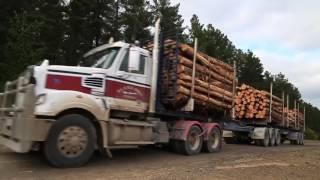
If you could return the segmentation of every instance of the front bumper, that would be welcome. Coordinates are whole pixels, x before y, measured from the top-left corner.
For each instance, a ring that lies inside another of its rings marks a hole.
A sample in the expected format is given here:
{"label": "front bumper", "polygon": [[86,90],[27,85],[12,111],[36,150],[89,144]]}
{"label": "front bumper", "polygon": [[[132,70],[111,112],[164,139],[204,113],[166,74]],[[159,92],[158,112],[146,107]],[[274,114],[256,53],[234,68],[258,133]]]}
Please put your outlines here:
{"label": "front bumper", "polygon": [[34,142],[43,141],[46,139],[47,135],[52,123],[53,119],[41,119],[37,118],[34,114],[35,105],[35,101],[34,84],[24,84],[24,79],[20,77],[17,81],[9,82],[6,85],[4,93],[0,93],[0,144],[1,144],[17,152],[24,153],[30,151]]}
{"label": "front bumper", "polygon": [[1,118],[0,127],[0,144],[11,149],[16,152],[23,153],[29,152],[32,148],[32,146],[34,142],[38,142],[45,141],[47,137],[50,128],[52,124],[53,119],[40,119],[36,118],[18,119],[14,119],[12,123],[13,123],[11,127],[6,124],[6,119]]}

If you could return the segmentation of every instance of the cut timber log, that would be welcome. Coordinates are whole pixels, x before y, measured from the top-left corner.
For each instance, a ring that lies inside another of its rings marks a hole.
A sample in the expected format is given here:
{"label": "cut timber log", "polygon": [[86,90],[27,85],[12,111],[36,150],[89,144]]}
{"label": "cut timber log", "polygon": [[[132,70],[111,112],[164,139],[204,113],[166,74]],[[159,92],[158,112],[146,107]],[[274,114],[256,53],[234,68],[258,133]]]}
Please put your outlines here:
{"label": "cut timber log", "polygon": [[[216,100],[212,98],[208,98],[207,96],[201,94],[195,93],[193,94],[195,95],[193,95],[196,101],[204,102],[208,102],[214,104],[216,106],[230,109],[231,107],[231,105],[229,105],[223,102]],[[191,95],[191,91],[188,89],[182,86],[179,86],[178,91],[179,92],[189,96]]]}
{"label": "cut timber log", "polygon": [[[159,61],[160,69],[159,73],[160,95],[160,101],[165,108],[169,109],[180,110],[184,108],[191,96],[195,99],[195,104],[194,113],[203,113],[204,109],[223,111],[227,112],[230,111],[234,100],[233,93],[233,88],[237,82],[234,76],[234,69],[230,65],[211,57],[201,52],[195,52],[193,48],[185,44],[179,44],[171,40],[165,40],[161,48],[161,53]],[[149,44],[147,47],[150,51],[154,46]],[[194,65],[193,58],[195,54],[196,59]],[[195,67],[195,74],[193,74],[193,67]],[[194,90],[192,94],[190,92]],[[195,112],[195,111],[199,110],[199,112]]]}
{"label": "cut timber log", "polygon": [[[236,111],[235,112],[236,118],[240,120],[244,118],[249,119],[260,119],[263,121],[268,121],[270,117],[270,96],[271,96],[268,92],[264,91],[260,91],[254,88],[244,84],[238,88],[237,89],[238,91],[236,97],[236,103],[235,107]],[[273,96],[273,99],[271,109],[271,116],[272,121],[277,123],[281,123],[283,119],[282,115],[283,113],[283,106],[282,101],[279,101],[280,98]]]}

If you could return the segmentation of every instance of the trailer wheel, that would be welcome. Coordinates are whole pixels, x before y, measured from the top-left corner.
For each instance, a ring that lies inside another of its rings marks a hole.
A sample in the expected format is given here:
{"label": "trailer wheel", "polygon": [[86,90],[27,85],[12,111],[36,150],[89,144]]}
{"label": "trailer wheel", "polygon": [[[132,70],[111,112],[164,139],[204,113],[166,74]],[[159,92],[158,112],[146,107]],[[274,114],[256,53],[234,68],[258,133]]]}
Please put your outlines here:
{"label": "trailer wheel", "polygon": [[254,144],[258,146],[262,146],[261,142],[263,142],[261,140],[257,139],[255,139],[254,142]]}
{"label": "trailer wheel", "polygon": [[194,125],[189,129],[189,131],[187,135],[187,139],[184,141],[180,141],[176,142],[178,143],[177,145],[180,153],[187,155],[193,155],[198,154],[201,150],[203,142],[203,139],[201,135],[202,131],[201,130],[198,126]]}
{"label": "trailer wheel", "polygon": [[295,140],[290,140],[290,144],[293,145],[297,145],[298,144],[298,140],[297,139]]}
{"label": "trailer wheel", "polygon": [[51,165],[58,167],[76,167],[81,166],[88,162],[92,155],[95,149],[96,141],[96,133],[95,129],[93,125],[88,118],[78,114],[70,114],[62,117],[55,121],[52,126],[49,133],[47,140],[44,144],[44,153],[46,158]]}
{"label": "trailer wheel", "polygon": [[299,146],[300,145],[303,145],[303,133],[299,133],[298,138],[299,136],[298,141]]}
{"label": "trailer wheel", "polygon": [[269,135],[269,131],[267,128],[264,135],[264,139],[262,139],[260,140],[260,144],[265,147],[268,147],[269,145],[270,138]]}
{"label": "trailer wheel", "polygon": [[[275,146],[277,146],[281,144],[281,136],[279,131],[277,131],[275,141]],[[276,132],[276,131],[275,130],[275,132]]]}
{"label": "trailer wheel", "polygon": [[222,142],[220,130],[216,127],[214,127],[211,131],[208,137],[208,140],[204,142],[203,146],[203,150],[206,152],[212,153],[215,152],[219,152],[221,150]]}
{"label": "trailer wheel", "polygon": [[225,143],[228,144],[235,144],[236,142],[234,141],[236,141],[234,137],[225,137],[224,140]]}
{"label": "trailer wheel", "polygon": [[275,144],[276,139],[275,134],[276,136],[275,131],[276,130],[272,129],[270,137],[269,146],[274,146]]}
{"label": "trailer wheel", "polygon": [[180,144],[179,146],[180,141],[178,140],[170,140],[169,145],[170,148],[173,152],[181,154],[182,152],[180,150]]}
{"label": "trailer wheel", "polygon": [[301,145],[304,145],[304,133],[302,131],[301,136]]}

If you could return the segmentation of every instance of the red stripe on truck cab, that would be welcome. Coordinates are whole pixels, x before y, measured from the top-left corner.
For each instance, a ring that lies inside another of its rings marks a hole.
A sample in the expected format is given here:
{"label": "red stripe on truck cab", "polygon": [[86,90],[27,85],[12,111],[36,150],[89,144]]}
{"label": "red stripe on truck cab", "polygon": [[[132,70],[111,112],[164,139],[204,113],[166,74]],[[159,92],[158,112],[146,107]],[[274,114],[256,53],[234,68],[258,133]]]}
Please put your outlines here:
{"label": "red stripe on truck cab", "polygon": [[50,89],[63,90],[77,91],[85,93],[90,94],[91,92],[90,88],[85,87],[81,86],[81,77],[72,76],[56,75],[48,74],[46,82],[46,88]]}

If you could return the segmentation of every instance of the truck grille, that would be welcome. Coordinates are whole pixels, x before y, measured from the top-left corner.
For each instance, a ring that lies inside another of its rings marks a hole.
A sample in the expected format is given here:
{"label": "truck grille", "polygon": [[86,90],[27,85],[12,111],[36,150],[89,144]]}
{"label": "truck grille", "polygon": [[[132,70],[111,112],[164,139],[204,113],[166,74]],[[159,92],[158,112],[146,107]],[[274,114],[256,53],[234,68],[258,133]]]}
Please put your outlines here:
{"label": "truck grille", "polygon": [[84,81],[84,84],[89,87],[91,87],[102,88],[103,86],[103,78],[95,77],[86,77]]}

